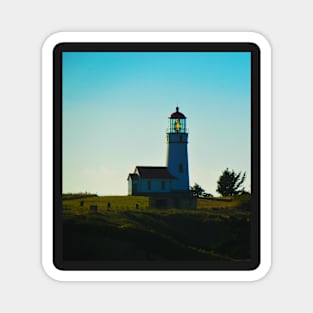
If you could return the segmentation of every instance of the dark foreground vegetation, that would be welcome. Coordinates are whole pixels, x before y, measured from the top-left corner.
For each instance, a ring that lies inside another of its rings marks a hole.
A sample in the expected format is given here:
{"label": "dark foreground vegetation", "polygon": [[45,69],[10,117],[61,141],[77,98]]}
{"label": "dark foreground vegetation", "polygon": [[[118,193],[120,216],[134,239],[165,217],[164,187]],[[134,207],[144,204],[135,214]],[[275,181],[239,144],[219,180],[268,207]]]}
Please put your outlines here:
{"label": "dark foreground vegetation", "polygon": [[[250,195],[222,198],[198,199],[197,210],[163,209],[148,209],[148,199],[144,197],[101,197],[67,198],[63,199],[63,255],[65,260],[192,260],[203,260],[248,261],[250,257]],[[89,210],[92,205],[96,210]]]}

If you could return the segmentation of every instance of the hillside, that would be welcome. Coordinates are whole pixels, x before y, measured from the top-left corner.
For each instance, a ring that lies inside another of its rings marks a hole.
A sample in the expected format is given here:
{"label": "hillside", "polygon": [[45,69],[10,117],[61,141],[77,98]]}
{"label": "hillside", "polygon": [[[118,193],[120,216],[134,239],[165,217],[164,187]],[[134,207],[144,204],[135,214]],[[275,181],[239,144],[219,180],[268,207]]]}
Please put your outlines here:
{"label": "hillside", "polygon": [[[148,209],[148,197],[120,196],[110,197],[90,197],[82,199],[63,200],[63,217],[64,259],[69,260],[205,260],[246,261],[250,258],[249,246],[250,230],[250,219],[249,196],[224,199],[218,198],[208,199],[198,199],[197,210],[157,209]],[[97,205],[97,212],[91,212],[89,205]],[[82,207],[80,201],[84,202]]]}

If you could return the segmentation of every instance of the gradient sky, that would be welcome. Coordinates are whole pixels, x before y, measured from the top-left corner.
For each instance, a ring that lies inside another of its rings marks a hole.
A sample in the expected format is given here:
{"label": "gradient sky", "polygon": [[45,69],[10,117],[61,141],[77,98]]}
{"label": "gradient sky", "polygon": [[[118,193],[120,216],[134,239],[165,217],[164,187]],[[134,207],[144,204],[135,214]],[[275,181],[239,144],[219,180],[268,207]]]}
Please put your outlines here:
{"label": "gradient sky", "polygon": [[190,186],[197,182],[208,192],[216,195],[217,181],[223,170],[227,168],[247,172],[246,190],[250,190],[250,132],[251,128],[250,115],[250,52],[75,52],[63,52],[63,192],[93,192],[103,195],[127,194],[127,176],[138,165],[165,166],[166,152],[166,131],[169,115],[174,112],[177,104],[187,118],[187,127],[189,131],[189,142],[188,147]]}

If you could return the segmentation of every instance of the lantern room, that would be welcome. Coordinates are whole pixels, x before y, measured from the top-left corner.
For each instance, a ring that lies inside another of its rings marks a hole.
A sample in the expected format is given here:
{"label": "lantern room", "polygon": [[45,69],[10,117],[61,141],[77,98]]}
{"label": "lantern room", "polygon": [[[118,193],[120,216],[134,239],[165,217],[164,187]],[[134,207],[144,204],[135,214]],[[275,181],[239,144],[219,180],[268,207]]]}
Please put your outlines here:
{"label": "lantern room", "polygon": [[186,125],[186,119],[185,115],[180,112],[179,111],[179,107],[176,107],[176,112],[172,113],[169,117],[169,125],[168,132],[171,133],[185,133],[187,132]]}

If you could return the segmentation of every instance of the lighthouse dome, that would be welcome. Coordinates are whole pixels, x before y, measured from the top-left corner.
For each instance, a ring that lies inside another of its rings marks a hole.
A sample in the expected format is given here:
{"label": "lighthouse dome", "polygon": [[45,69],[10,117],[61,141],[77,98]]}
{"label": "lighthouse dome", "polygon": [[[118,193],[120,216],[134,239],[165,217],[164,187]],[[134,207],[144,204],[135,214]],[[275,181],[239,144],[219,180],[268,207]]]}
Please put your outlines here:
{"label": "lighthouse dome", "polygon": [[179,108],[177,105],[176,110],[176,111],[171,114],[170,117],[170,118],[177,119],[186,119],[185,115],[183,113],[179,112]]}

